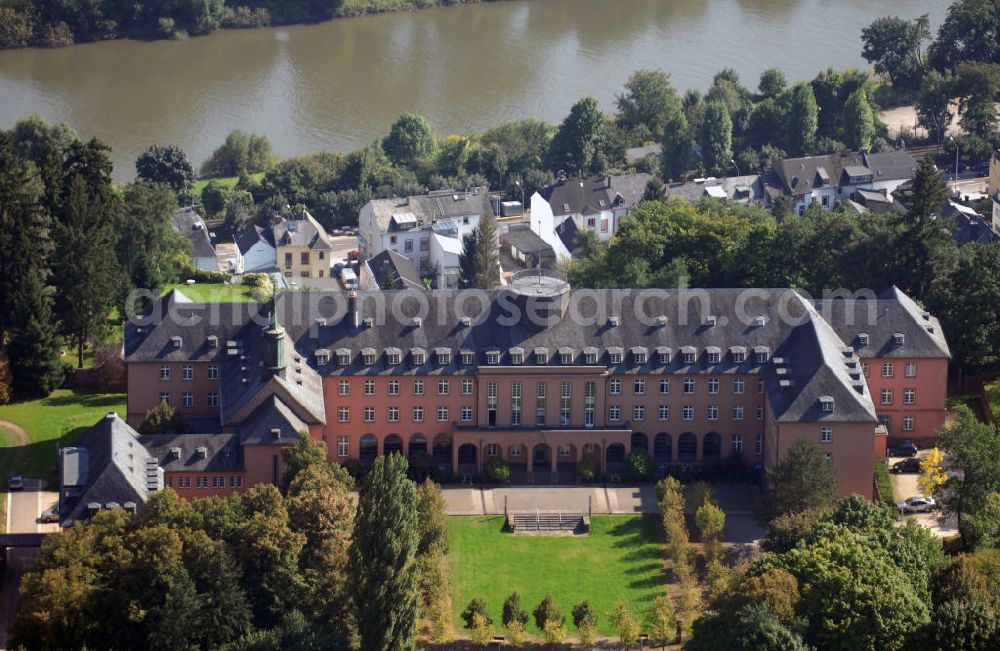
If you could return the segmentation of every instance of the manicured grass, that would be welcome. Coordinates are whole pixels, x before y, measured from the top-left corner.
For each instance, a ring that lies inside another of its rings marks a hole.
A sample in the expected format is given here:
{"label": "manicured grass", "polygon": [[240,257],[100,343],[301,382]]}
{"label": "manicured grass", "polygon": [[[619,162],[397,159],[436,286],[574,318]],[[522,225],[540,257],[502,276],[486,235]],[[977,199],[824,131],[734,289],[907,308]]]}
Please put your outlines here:
{"label": "manicured grass", "polygon": [[202,303],[217,302],[248,302],[252,300],[252,288],[244,285],[206,284],[188,285],[184,284],[168,285],[164,290],[164,294],[175,288],[179,290],[193,301]]}
{"label": "manicured grass", "polygon": [[[503,532],[504,517],[449,517],[449,551],[454,615],[457,628],[463,625],[459,615],[473,598],[480,597],[486,600],[491,617],[499,626],[504,601],[511,592],[518,591],[529,614],[550,592],[566,618],[569,630],[573,631],[571,608],[580,601],[589,600],[599,614],[599,630],[606,634],[614,633],[606,615],[621,597],[640,618],[655,595],[666,588],[662,547],[655,518],[640,516],[596,516],[592,518],[592,532],[586,536],[516,536]],[[532,618],[527,628],[533,634],[539,634]]]}
{"label": "manicured grass", "polygon": [[56,464],[56,449],[71,444],[110,410],[124,415],[126,407],[125,394],[106,394],[59,390],[46,398],[0,406],[0,420],[9,421],[22,427],[28,434],[30,441],[27,446],[13,446],[15,441],[9,432],[0,430],[0,477],[5,481],[10,474],[23,474],[34,477],[45,477]]}

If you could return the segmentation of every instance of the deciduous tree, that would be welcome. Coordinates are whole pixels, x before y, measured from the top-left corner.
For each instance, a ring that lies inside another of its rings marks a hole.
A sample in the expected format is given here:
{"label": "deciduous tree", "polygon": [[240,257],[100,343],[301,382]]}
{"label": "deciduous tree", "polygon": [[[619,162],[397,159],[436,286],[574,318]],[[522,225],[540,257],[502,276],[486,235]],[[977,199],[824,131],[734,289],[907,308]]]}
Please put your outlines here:
{"label": "deciduous tree", "polygon": [[820,448],[815,444],[804,439],[797,439],[789,448],[784,457],[768,471],[769,490],[768,495],[769,510],[774,516],[796,512],[832,503],[836,493],[838,479],[836,473]]}

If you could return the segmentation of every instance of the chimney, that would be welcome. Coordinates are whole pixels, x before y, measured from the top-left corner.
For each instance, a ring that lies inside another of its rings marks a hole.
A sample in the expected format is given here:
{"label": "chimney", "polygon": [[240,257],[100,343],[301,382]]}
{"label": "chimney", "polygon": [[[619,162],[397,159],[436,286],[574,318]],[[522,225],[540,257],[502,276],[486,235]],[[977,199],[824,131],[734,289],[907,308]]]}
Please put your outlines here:
{"label": "chimney", "polygon": [[352,327],[357,330],[360,326],[360,315],[357,303],[357,291],[350,291],[348,294],[348,310],[351,320]]}

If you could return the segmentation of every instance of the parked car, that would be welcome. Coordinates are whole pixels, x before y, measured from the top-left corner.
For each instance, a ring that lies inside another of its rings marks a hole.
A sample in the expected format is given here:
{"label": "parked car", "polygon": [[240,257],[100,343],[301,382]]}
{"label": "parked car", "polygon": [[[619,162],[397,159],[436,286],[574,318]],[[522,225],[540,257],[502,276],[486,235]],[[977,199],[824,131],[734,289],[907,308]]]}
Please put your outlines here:
{"label": "parked car", "polygon": [[23,490],[24,486],[24,481],[23,476],[19,475],[15,475],[10,477],[8,482],[8,486],[10,490]]}
{"label": "parked car", "polygon": [[345,265],[343,262],[338,262],[336,263],[335,263],[333,268],[334,276],[335,276],[339,277],[341,272]]}
{"label": "parked car", "polygon": [[358,249],[354,249],[349,252],[348,256],[348,260],[352,262],[358,260],[359,256],[359,251]]}
{"label": "parked car", "polygon": [[979,176],[986,176],[989,174],[990,162],[988,161],[984,161],[972,167],[972,171]]}
{"label": "parked car", "polygon": [[921,470],[921,461],[915,457],[911,457],[895,463],[890,467],[890,472],[899,474],[906,473],[919,473]]}
{"label": "parked car", "polygon": [[42,512],[40,519],[42,523],[58,523],[60,520],[60,514],[59,505],[57,504]]}
{"label": "parked car", "polygon": [[919,513],[931,511],[936,507],[936,501],[932,498],[920,495],[911,497],[897,504],[897,505],[903,513]]}
{"label": "parked car", "polygon": [[888,449],[888,456],[893,457],[914,457],[917,455],[918,449],[916,445],[911,441],[905,441],[898,445]]}

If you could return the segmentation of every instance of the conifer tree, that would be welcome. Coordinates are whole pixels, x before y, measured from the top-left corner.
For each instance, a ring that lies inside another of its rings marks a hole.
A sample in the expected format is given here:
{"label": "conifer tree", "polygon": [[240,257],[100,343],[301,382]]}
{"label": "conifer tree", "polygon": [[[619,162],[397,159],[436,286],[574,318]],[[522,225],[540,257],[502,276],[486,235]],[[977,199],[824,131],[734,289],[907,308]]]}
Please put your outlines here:
{"label": "conifer tree", "polygon": [[355,616],[361,651],[393,651],[413,648],[418,605],[416,552],[419,544],[417,491],[415,484],[407,478],[407,460],[396,453],[376,459],[360,491],[350,555],[350,575],[353,583]]}
{"label": "conifer tree", "polygon": [[800,83],[792,90],[792,100],[789,118],[789,128],[788,141],[792,156],[802,156],[812,153],[816,144],[819,117],[816,99],[811,85],[807,83]]}
{"label": "conifer tree", "polygon": [[21,397],[44,397],[60,386],[63,378],[59,347],[52,311],[53,289],[45,286],[42,279],[44,271],[35,267],[24,280],[18,306],[20,311],[19,323],[8,345],[8,352],[13,378],[12,384],[15,395]]}
{"label": "conifer tree", "polygon": [[703,162],[707,174],[724,174],[733,157],[732,143],[733,123],[725,103],[719,100],[712,100],[706,103],[705,119],[702,126],[701,141]]}
{"label": "conifer tree", "polygon": [[859,87],[849,97],[844,107],[845,142],[850,148],[870,150],[876,133],[873,112],[864,87]]}

